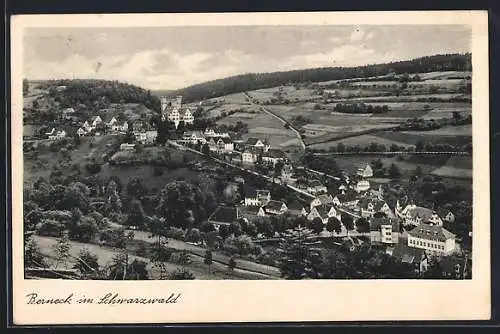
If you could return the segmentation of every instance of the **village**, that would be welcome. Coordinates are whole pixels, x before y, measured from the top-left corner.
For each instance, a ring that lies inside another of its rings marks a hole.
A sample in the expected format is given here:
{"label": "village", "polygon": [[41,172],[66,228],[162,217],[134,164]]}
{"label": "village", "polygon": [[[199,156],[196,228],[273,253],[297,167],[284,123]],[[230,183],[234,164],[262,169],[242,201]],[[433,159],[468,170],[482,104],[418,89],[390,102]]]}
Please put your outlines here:
{"label": "village", "polygon": [[[240,176],[234,178],[230,184],[241,193],[240,202],[231,204],[220,203],[213,212],[207,214],[207,221],[218,234],[222,230],[230,230],[233,224],[243,221],[248,223],[264,217],[292,216],[298,220],[298,228],[305,227],[315,232],[309,239],[334,238],[346,251],[352,251],[364,244],[375,246],[399,261],[408,265],[419,275],[423,276],[431,263],[442,257],[447,257],[440,265],[443,277],[463,278],[470,264],[457,236],[445,228],[456,219],[453,211],[438,207],[423,207],[407,196],[398,198],[395,203],[388,203],[386,196],[390,190],[388,184],[378,183],[369,160],[354,171],[342,171],[333,175],[323,171],[318,171],[305,167],[298,161],[293,161],[280,148],[272,147],[266,138],[250,137],[244,140],[227,131],[220,130],[216,127],[194,128],[194,113],[182,104],[182,97],[161,97],[161,121],[169,123],[175,129],[183,128],[182,133],[171,131],[164,144],[158,144],[158,126],[146,119],[131,121],[114,117],[105,120],[99,116],[83,121],[78,128],[53,128],[44,135],[48,140],[55,141],[70,137],[96,137],[104,135],[122,135],[127,139],[118,146],[121,152],[136,152],[138,145],[145,147],[163,145],[179,150],[191,152],[222,167],[242,172]],[[267,234],[255,233],[254,240],[261,243],[285,238],[290,230],[282,233],[276,232]],[[273,185],[284,187],[291,196],[273,197],[270,190]],[[247,181],[247,175],[264,179],[258,186]],[[72,117],[74,109],[68,108],[62,111],[63,117]],[[201,239],[196,245],[206,246]]]}

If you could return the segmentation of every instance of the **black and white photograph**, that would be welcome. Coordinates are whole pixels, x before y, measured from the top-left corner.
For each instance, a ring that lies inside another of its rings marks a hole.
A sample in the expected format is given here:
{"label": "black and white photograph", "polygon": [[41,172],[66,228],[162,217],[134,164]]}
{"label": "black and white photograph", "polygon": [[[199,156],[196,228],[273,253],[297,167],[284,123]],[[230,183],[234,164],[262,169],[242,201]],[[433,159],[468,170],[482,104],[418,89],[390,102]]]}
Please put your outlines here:
{"label": "black and white photograph", "polygon": [[30,28],[24,32],[23,88],[23,210],[25,279],[122,280],[415,279],[470,279],[472,275],[472,121],[472,36],[470,26],[444,25],[348,25],[344,26],[260,26],[112,28]]}
{"label": "black and white photograph", "polygon": [[[479,12],[280,13],[60,15],[23,16],[14,21],[12,52],[12,155],[13,217],[12,225],[13,279],[18,323],[65,323],[154,322],[418,320],[485,319],[489,311],[489,152],[487,16]],[[302,311],[291,308],[300,302]]]}

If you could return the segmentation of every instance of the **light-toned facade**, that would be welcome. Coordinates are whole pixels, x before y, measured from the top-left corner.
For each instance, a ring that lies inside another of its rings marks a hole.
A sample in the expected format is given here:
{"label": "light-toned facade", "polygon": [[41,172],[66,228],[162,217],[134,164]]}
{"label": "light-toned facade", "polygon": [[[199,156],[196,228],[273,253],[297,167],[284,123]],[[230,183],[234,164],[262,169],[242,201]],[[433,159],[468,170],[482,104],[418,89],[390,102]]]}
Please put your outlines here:
{"label": "light-toned facade", "polygon": [[408,247],[423,249],[430,252],[447,255],[451,254],[455,251],[456,247],[455,235],[442,227],[430,224],[423,223],[408,232]]}
{"label": "light-toned facade", "polygon": [[368,164],[367,164],[363,167],[358,168],[357,172],[356,174],[361,177],[366,178],[374,177],[373,176],[373,171],[370,165]]}

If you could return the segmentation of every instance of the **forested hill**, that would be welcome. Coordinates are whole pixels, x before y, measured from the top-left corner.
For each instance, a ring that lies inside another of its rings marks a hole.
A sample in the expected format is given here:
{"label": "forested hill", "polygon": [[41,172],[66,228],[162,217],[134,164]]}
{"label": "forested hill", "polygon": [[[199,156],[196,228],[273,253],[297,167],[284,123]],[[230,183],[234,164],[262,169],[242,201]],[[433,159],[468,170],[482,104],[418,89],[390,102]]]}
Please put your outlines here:
{"label": "forested hill", "polygon": [[152,110],[160,111],[160,100],[149,91],[133,85],[116,81],[81,79],[66,79],[63,80],[32,81],[38,84],[39,89],[48,91],[48,95],[58,102],[63,107],[72,107],[80,105],[84,105],[90,108],[102,108],[112,103],[140,103]]}
{"label": "forested hill", "polygon": [[171,95],[182,95],[185,101],[192,101],[222,96],[234,93],[297,83],[316,82],[365,77],[383,76],[392,73],[398,74],[409,73],[420,73],[438,71],[464,71],[471,70],[471,53],[466,54],[446,54],[423,57],[407,61],[403,61],[354,67],[330,67],[267,73],[253,73],[238,75],[206,82],[190,86],[185,88],[170,92]]}

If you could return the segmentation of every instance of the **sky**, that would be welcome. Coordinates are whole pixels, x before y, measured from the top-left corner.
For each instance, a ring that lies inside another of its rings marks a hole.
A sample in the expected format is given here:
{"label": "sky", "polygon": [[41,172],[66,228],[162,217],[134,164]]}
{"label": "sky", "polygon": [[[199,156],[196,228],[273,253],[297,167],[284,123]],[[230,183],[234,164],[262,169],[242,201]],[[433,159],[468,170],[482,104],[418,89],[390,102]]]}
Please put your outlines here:
{"label": "sky", "polygon": [[123,81],[153,90],[168,90],[182,88],[193,84],[239,74],[261,72],[269,72],[329,66],[355,66],[411,59],[423,56],[448,53],[463,53],[471,51],[471,29],[466,26],[425,25],[415,26],[408,25],[384,26],[242,26],[122,28],[27,28],[24,33],[24,48],[23,61],[24,77],[30,79],[92,78]]}

